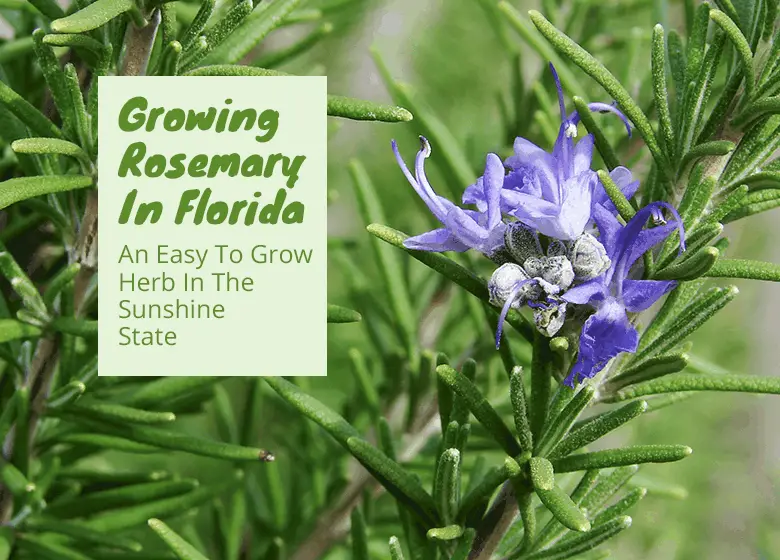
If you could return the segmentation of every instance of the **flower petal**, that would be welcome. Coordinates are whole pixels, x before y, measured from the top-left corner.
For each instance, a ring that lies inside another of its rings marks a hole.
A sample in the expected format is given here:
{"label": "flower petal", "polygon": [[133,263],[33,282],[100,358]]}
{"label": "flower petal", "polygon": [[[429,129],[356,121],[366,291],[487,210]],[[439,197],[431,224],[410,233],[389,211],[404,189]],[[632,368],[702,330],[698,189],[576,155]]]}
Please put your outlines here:
{"label": "flower petal", "polygon": [[502,196],[502,204],[513,210],[508,213],[519,218],[524,217],[531,219],[547,217],[556,217],[559,212],[559,207],[554,203],[528,194],[515,191],[511,191],[504,189],[501,194]]}
{"label": "flower petal", "polygon": [[559,199],[557,170],[559,163],[553,155],[545,151],[526,139],[519,137],[514,141],[514,156],[509,157],[505,162],[507,166],[517,171],[523,170],[527,173],[535,176],[538,180],[538,185],[541,189],[541,196],[546,200],[557,203]]}
{"label": "flower petal", "polygon": [[615,215],[600,205],[594,205],[593,210],[593,219],[599,231],[599,235],[598,239],[605,248],[607,252],[608,257],[614,261],[614,256],[617,251],[617,236],[622,227]]}
{"label": "flower petal", "polygon": [[[418,152],[415,160],[416,172],[415,176],[412,175],[400,154],[396,141],[394,139],[391,143],[392,148],[399,166],[410,184],[414,189],[435,217],[442,223],[447,213],[447,209],[440,202],[441,198],[435,193],[428,182],[423,169],[424,161],[430,154],[430,147],[424,137],[421,137],[422,147]],[[420,181],[419,171],[422,171],[422,176],[423,182]]]}
{"label": "flower petal", "polygon": [[574,149],[573,160],[573,174],[578,175],[591,170],[592,158],[594,143],[594,138],[592,134],[588,134],[581,139],[576,145]]}
{"label": "flower petal", "polygon": [[562,239],[571,240],[581,235],[591,218],[592,196],[593,189],[597,180],[597,175],[589,170],[565,181],[563,189],[565,193],[565,197],[561,205],[558,219],[566,235]]}
{"label": "flower petal", "polygon": [[505,176],[505,172],[503,164],[501,160],[497,155],[491,153],[487,155],[485,168],[483,178],[483,188],[487,204],[487,226],[491,228],[495,227],[502,219],[500,206],[501,198],[501,193]]}
{"label": "flower petal", "polygon": [[595,102],[588,104],[589,111],[603,113],[608,112],[612,113],[618,116],[623,122],[626,128],[629,139],[632,135],[632,131],[630,123],[625,115],[618,109],[613,105],[602,103]]}
{"label": "flower petal", "polygon": [[479,178],[476,183],[471,185],[466,188],[461,199],[463,204],[474,204],[480,212],[485,212],[487,209],[487,202],[483,187],[483,179]]}
{"label": "flower petal", "polygon": [[630,254],[627,259],[627,266],[630,268],[645,252],[659,244],[672,234],[677,227],[675,223],[670,222],[668,224],[647,229],[641,231],[634,242]]}
{"label": "flower petal", "polygon": [[606,295],[606,286],[601,278],[597,278],[583,283],[566,291],[561,297],[566,301],[571,303],[584,305],[594,300],[602,300]]}
{"label": "flower petal", "polygon": [[640,280],[635,280],[625,279],[622,285],[623,289],[622,296],[623,302],[626,308],[630,312],[637,312],[644,311],[657,301],[665,294],[676,286],[676,281]]}
{"label": "flower petal", "polygon": [[440,228],[415,236],[407,238],[404,242],[404,247],[415,250],[438,252],[450,251],[463,252],[469,249],[469,246],[457,240],[447,228]]}
{"label": "flower petal", "polygon": [[577,360],[565,382],[569,386],[573,386],[580,381],[594,376],[613,358],[622,352],[634,352],[638,345],[639,336],[636,330],[629,321],[623,306],[613,298],[608,298],[602,305],[597,312],[586,321],[580,339],[580,346]]}

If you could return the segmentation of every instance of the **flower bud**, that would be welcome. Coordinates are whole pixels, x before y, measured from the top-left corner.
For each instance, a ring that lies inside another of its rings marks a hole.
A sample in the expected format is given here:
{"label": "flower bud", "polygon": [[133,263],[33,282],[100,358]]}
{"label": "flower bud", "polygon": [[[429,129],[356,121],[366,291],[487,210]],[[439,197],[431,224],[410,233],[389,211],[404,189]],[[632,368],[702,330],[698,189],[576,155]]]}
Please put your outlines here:
{"label": "flower bud", "polygon": [[[520,265],[512,263],[506,263],[494,271],[488,283],[489,298],[492,305],[502,307],[520,282],[528,281],[529,277]],[[541,294],[541,290],[535,282],[529,282],[521,287],[511,307],[518,308],[528,299],[537,299]]]}
{"label": "flower bud", "polygon": [[584,233],[573,242],[569,251],[569,257],[576,279],[583,281],[593,279],[606,271],[611,266],[611,261],[607,255],[604,246],[592,235],[588,233]]}
{"label": "flower bud", "polygon": [[512,222],[507,225],[504,235],[505,246],[516,262],[522,264],[530,257],[542,254],[541,246],[536,232],[519,222]]}
{"label": "flower bud", "polygon": [[565,256],[556,256],[552,257],[530,257],[525,261],[523,266],[527,274],[531,277],[540,278],[551,285],[557,287],[552,293],[559,293],[569,288],[574,280],[575,275],[571,264]]}
{"label": "flower bud", "polygon": [[537,329],[544,335],[551,338],[556,335],[563,325],[566,313],[566,303],[562,302],[559,304],[553,305],[543,308],[538,308],[534,310],[534,318]]}
{"label": "flower bud", "polygon": [[568,252],[568,249],[565,243],[560,240],[556,239],[551,239],[547,249],[547,256],[549,257],[566,256]]}

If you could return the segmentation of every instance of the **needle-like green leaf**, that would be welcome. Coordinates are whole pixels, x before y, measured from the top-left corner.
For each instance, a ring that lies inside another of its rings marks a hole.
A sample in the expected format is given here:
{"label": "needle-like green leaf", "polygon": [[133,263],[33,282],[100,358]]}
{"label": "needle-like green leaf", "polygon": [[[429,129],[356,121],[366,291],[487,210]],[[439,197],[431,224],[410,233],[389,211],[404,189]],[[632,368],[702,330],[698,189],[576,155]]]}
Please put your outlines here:
{"label": "needle-like green leaf", "polygon": [[13,204],[31,198],[51,193],[64,192],[89,187],[94,183],[91,177],[75,175],[20,177],[6,180],[0,184],[0,210]]}
{"label": "needle-like green leaf", "polygon": [[689,358],[687,354],[672,354],[668,355],[657,356],[642,363],[635,367],[630,367],[622,371],[616,376],[610,379],[607,385],[607,390],[616,390],[626,386],[653,379],[672,373],[678,372],[684,369],[689,363]]}
{"label": "needle-like green leaf", "polygon": [[561,411],[552,419],[548,427],[542,435],[535,449],[535,454],[543,457],[547,455],[553,448],[568,432],[581,413],[588,405],[592,399],[595,393],[595,389],[591,386],[583,386]]}
{"label": "needle-like green leaf", "polygon": [[305,416],[318,424],[340,443],[346,447],[348,439],[352,437],[361,437],[359,432],[353,427],[341,416],[313,397],[303,392],[295,385],[281,378],[273,377],[263,378],[281,397]]}
{"label": "needle-like green leaf", "polygon": [[332,304],[328,304],[327,311],[327,323],[351,323],[358,322],[362,320],[360,313],[351,309]]}
{"label": "needle-like green leaf", "polygon": [[214,441],[154,427],[128,424],[123,425],[92,422],[83,422],[94,430],[103,433],[116,436],[140,443],[154,446],[175,451],[181,451],[203,456],[232,461],[271,461],[275,458],[267,450]]}
{"label": "needle-like green leaf", "polygon": [[630,491],[622,498],[615,503],[597,514],[593,519],[593,526],[597,527],[623,514],[635,505],[645,497],[648,489],[640,487]]}
{"label": "needle-like green leaf", "polygon": [[631,420],[635,418],[647,410],[647,405],[645,401],[637,400],[618,409],[607,412],[586,420],[568,434],[549,454],[550,459],[560,458],[597,440]]}
{"label": "needle-like green leaf", "polygon": [[725,13],[719,10],[714,9],[709,12],[709,16],[726,34],[734,46],[739,56],[745,78],[745,89],[748,100],[752,97],[755,87],[755,71],[753,63],[753,54],[749,43],[747,39],[742,33],[736,23]]}
{"label": "needle-like green leaf", "polygon": [[440,365],[436,370],[439,377],[447,386],[463,399],[471,412],[477,419],[491,434],[508,455],[515,457],[528,450],[522,450],[517,441],[499,415],[477,388],[464,376],[452,368],[446,365]]}
{"label": "needle-like green leaf", "polygon": [[17,546],[18,550],[33,558],[64,560],[96,560],[92,557],[84,554],[62,544],[31,534],[18,535],[17,542]]}
{"label": "needle-like green leaf", "polygon": [[739,208],[743,203],[746,196],[750,188],[746,185],[741,185],[732,191],[708,214],[704,217],[704,223],[709,224],[720,222],[724,218]]}
{"label": "needle-like green leaf", "polygon": [[607,194],[617,209],[620,215],[624,220],[628,221],[635,215],[636,211],[619,188],[615,183],[607,172],[603,170],[598,170],[597,174]]}
{"label": "needle-like green leaf", "polygon": [[732,188],[743,183],[746,178],[763,170],[764,163],[774,154],[780,145],[780,115],[769,115],[765,118],[757,120],[746,132],[734,153],[731,157],[721,179],[722,189]]}
{"label": "needle-like green leaf", "polygon": [[552,462],[554,470],[558,473],[625,466],[646,463],[662,463],[682,460],[692,453],[691,447],[681,445],[638,445],[567,456]]}
{"label": "needle-like green leaf", "polygon": [[533,449],[533,438],[529,422],[522,367],[516,366],[512,371],[510,377],[510,399],[512,406],[516,430],[521,448],[530,450]]}
{"label": "needle-like green leaf", "polygon": [[61,408],[73,402],[79,398],[86,392],[86,388],[85,382],[73,380],[61,387],[50,396],[46,402],[47,410],[51,412]]}
{"label": "needle-like green leaf", "polygon": [[689,164],[701,158],[709,156],[723,156],[729,154],[734,150],[735,146],[733,142],[725,140],[713,140],[696,145],[687,152],[680,165],[681,168],[685,168]]}
{"label": "needle-like green leaf", "polygon": [[182,65],[185,70],[193,67],[205,56],[219,47],[223,42],[227,40],[235,34],[237,29],[242,23],[252,12],[254,8],[254,4],[252,0],[239,0],[232,5],[224,16],[206,31],[202,40],[206,47],[202,48],[191,49],[185,52]]}
{"label": "needle-like green leaf", "polygon": [[[369,120],[387,122],[404,122],[412,120],[412,114],[404,108],[336,95],[328,95],[328,115],[356,120]],[[184,74],[190,76],[290,76],[290,74],[274,70],[236,65],[223,64],[200,67],[189,71]]]}
{"label": "needle-like green leaf", "polygon": [[734,126],[740,127],[755,120],[766,115],[772,115],[780,113],[780,96],[773,96],[762,99],[760,99],[751,104],[741,113],[734,119]]}
{"label": "needle-like green leaf", "polygon": [[159,518],[177,515],[211,501],[225,492],[236,488],[244,478],[243,471],[235,471],[223,477],[224,481],[214,485],[203,486],[185,494],[107,511],[91,518],[83,523],[88,527],[98,531],[107,532],[119,531],[144,524],[151,518]]}
{"label": "needle-like green leaf", "polygon": [[51,321],[49,326],[54,330],[65,333],[86,338],[95,338],[98,334],[98,320],[92,320],[80,319],[73,317],[56,317]]}
{"label": "needle-like green leaf", "polygon": [[69,283],[73,281],[81,269],[81,265],[78,263],[71,263],[58,272],[50,281],[44,292],[43,299],[47,306],[53,305],[58,295],[67,287]]}
{"label": "needle-like green leaf", "polygon": [[35,485],[29,481],[25,475],[15,466],[11,463],[0,457],[0,480],[5,488],[13,495],[18,498],[22,498],[35,490]]}
{"label": "needle-like green leaf", "polygon": [[669,158],[674,159],[674,150],[676,145],[669,103],[666,76],[666,47],[664,37],[664,28],[660,23],[653,28],[652,39],[652,51],[651,62],[653,89],[656,110],[658,114],[659,124],[658,131],[663,145]]}
{"label": "needle-like green leaf", "polygon": [[610,171],[614,169],[620,165],[620,161],[602,129],[593,116],[586,102],[578,96],[574,96],[573,101],[583,124],[588,132],[594,135],[594,143],[605,164]]}
{"label": "needle-like green leaf", "polygon": [[43,44],[55,47],[68,47],[86,50],[93,55],[93,61],[97,64],[98,61],[108,54],[107,47],[100,42],[86,34],[70,34],[65,33],[61,34],[47,34],[42,37]]}
{"label": "needle-like green leaf", "polygon": [[540,457],[532,457],[529,461],[529,469],[531,480],[535,489],[540,490],[552,490],[555,485],[554,472],[552,464],[547,459]]}
{"label": "needle-like green leaf", "polygon": [[706,276],[711,277],[743,278],[776,282],[780,282],[780,265],[766,262],[740,259],[721,259],[714,266],[707,271]]}
{"label": "needle-like green leaf", "polygon": [[417,478],[406,470],[375,447],[360,437],[349,437],[347,441],[347,448],[370,473],[386,488],[388,492],[414,512],[427,524],[436,526],[438,517],[434,500],[422,487]]}
{"label": "needle-like green leaf", "polygon": [[460,451],[455,448],[445,449],[440,458],[436,471],[436,478],[434,482],[434,491],[433,495],[436,502],[440,517],[445,525],[452,523],[456,517],[460,503],[461,461]]}
{"label": "needle-like green leaf", "polygon": [[191,393],[214,384],[225,379],[224,377],[195,377],[166,377],[148,382],[128,392],[127,396],[123,395],[118,401],[125,405],[141,408],[154,408],[160,405],[165,405],[171,400],[183,394]]}
{"label": "needle-like green leaf", "polygon": [[427,538],[434,541],[440,541],[444,542],[451,541],[458,539],[464,534],[464,528],[460,525],[448,525],[448,526],[429,529],[426,534]]}
{"label": "needle-like green leaf", "polygon": [[770,188],[748,193],[740,202],[740,206],[724,217],[722,221],[724,224],[732,222],[752,215],[770,210],[780,206],[780,188]]}
{"label": "needle-like green leaf", "polygon": [[562,525],[574,531],[581,532],[587,532],[591,530],[591,525],[583,511],[572,500],[569,495],[562,490],[556,484],[551,490],[535,487],[536,493],[544,505]]}
{"label": "needle-like green leaf", "polygon": [[355,560],[369,560],[369,541],[367,531],[366,522],[360,508],[354,508],[351,513],[351,524],[350,531],[352,543],[352,558]]}
{"label": "needle-like green leaf", "polygon": [[[49,119],[25,99],[3,82],[0,82],[0,103],[6,107],[23,123],[30,128],[33,133],[40,136],[58,138],[62,136],[60,129],[55,126]],[[2,195],[0,195],[0,204],[2,200]],[[5,192],[0,189],[0,193]]]}
{"label": "needle-like green leaf", "polygon": [[364,356],[358,349],[353,348],[348,351],[350,361],[357,386],[361,394],[362,399],[369,411],[374,421],[378,423],[381,413],[381,407],[380,398],[370,372],[368,365]]}
{"label": "needle-like green leaf", "polygon": [[[0,275],[6,278],[12,289],[19,297],[27,310],[33,314],[36,322],[41,324],[46,321],[48,313],[46,305],[43,299],[34,283],[24,271],[4,245],[0,241]],[[1,188],[4,183],[0,183],[0,190]],[[6,325],[10,329],[10,323]]]}
{"label": "needle-like green leaf", "polygon": [[329,116],[341,117],[356,120],[360,120],[390,122],[407,122],[413,119],[412,113],[400,107],[378,104],[370,101],[358,100],[341,96],[331,95],[328,99],[328,112]]}
{"label": "needle-like green leaf", "polygon": [[25,527],[33,532],[40,532],[58,534],[74,540],[83,546],[97,546],[114,548],[134,552],[140,552],[142,548],[141,544],[133,539],[119,535],[107,535],[84,526],[80,523],[45,517],[34,517],[26,521]]}
{"label": "needle-like green leaf", "polygon": [[181,44],[184,49],[189,49],[196,40],[202,33],[215,8],[215,0],[203,0],[196,14],[183,36]]}
{"label": "needle-like green leaf", "polygon": [[128,508],[137,505],[182,495],[192,491],[199,486],[198,481],[191,479],[151,482],[140,484],[128,484],[115,488],[93,492],[73,498],[59,501],[53,504],[48,505],[46,510],[49,515],[65,519],[91,516],[107,510]]}
{"label": "needle-like green leaf", "polygon": [[175,415],[170,412],[153,412],[111,403],[87,402],[82,400],[72,404],[63,410],[74,414],[81,415],[95,420],[113,422],[151,425],[171,422],[176,419]]}
{"label": "needle-like green leaf", "polygon": [[15,532],[14,528],[8,526],[0,527],[0,560],[9,560],[15,541]]}
{"label": "needle-like green leaf", "polygon": [[397,537],[394,536],[389,539],[389,551],[390,549],[391,560],[405,560],[402,548],[400,543]]}
{"label": "needle-like green leaf", "polygon": [[740,375],[733,374],[676,374],[649,381],[620,390],[603,398],[603,402],[617,402],[644,396],[657,394],[686,391],[717,391],[780,394],[780,378],[768,376]]}
{"label": "needle-like green leaf", "polygon": [[95,29],[104,25],[118,16],[134,8],[134,4],[133,0],[97,0],[92,3],[68,16],[54,20],[51,24],[51,29],[56,33],[83,33]]}
{"label": "needle-like green leaf", "polygon": [[29,3],[45,16],[50,19],[55,19],[63,17],[64,13],[61,7],[57,4],[56,0],[29,0]]}
{"label": "needle-like green leaf", "polygon": [[216,62],[234,64],[242,59],[272,31],[282,25],[291,12],[301,4],[302,0],[279,0],[269,3],[261,3],[248,17],[244,18],[240,25],[220,43],[219,47],[213,50],[202,62],[209,64]]}
{"label": "needle-like green leaf", "polygon": [[514,558],[521,558],[529,560],[560,560],[579,557],[582,553],[589,551],[631,526],[633,520],[628,516],[622,516],[594,528],[587,533],[566,538],[551,548],[526,556],[510,557]]}
{"label": "needle-like green leaf", "polygon": [[163,540],[170,550],[172,550],[178,559],[183,560],[208,560],[206,557],[163,522],[158,519],[153,518],[148,520],[149,527]]}
{"label": "needle-like green leaf", "polygon": [[21,339],[38,337],[42,334],[42,330],[35,326],[12,319],[0,319],[0,343]]}
{"label": "needle-like green leaf", "polygon": [[653,278],[659,280],[685,280],[690,281],[705,275],[716,263],[719,257],[719,250],[715,247],[707,247],[698,251],[681,263],[672,265],[654,273]]}

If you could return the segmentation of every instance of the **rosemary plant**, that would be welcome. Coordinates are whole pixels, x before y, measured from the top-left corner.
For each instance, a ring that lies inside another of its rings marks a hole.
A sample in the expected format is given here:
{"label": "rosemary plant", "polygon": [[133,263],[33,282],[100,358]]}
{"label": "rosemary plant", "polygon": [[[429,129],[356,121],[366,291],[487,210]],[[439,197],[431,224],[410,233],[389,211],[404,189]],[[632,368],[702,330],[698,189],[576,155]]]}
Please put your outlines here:
{"label": "rosemary plant", "polygon": [[[726,278],[780,282],[780,265],[732,256],[723,226],[780,206],[780,43],[776,0],[682,2],[680,30],[669,26],[665,2],[651,8],[664,23],[625,35],[607,28],[612,7],[577,1],[544,1],[543,12],[520,13],[508,2],[479,1],[480,31],[500,42],[508,72],[501,91],[479,91],[500,115],[500,140],[480,145],[481,134],[465,139],[417,90],[395,79],[378,49],[371,52],[394,105],[330,95],[329,116],[400,124],[422,136],[414,167],[407,168],[411,144],[403,139],[380,153],[402,169],[380,174],[355,159],[347,164],[359,213],[369,233],[330,241],[330,263],[344,276],[327,311],[333,334],[328,385],[305,378],[114,378],[97,374],[97,89],[100,75],[273,76],[367,8],[356,0],[175,1],[75,0],[66,10],[53,0],[0,0],[0,13],[15,37],[0,45],[0,275],[5,278],[0,308],[0,559],[107,560],[371,559],[594,559],[608,556],[603,544],[628,528],[646,493],[665,493],[644,471],[688,457],[692,450],[672,432],[662,442],[615,443],[614,430],[640,424],[651,411],[672,417],[703,391],[780,394],[780,378],[733,373],[702,358],[688,339],[738,295]],[[431,231],[410,237],[390,225],[424,224],[386,202],[409,183],[439,224]],[[308,26],[300,41],[283,48],[266,49],[265,38],[293,25]],[[215,346],[229,361],[230,341]]]}

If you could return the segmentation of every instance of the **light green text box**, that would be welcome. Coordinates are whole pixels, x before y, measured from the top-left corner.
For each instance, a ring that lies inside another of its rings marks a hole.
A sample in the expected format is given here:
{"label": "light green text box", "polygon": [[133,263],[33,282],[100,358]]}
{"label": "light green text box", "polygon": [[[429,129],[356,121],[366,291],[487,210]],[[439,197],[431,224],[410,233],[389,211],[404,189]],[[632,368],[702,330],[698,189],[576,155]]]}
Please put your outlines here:
{"label": "light green text box", "polygon": [[322,77],[101,77],[99,93],[99,373],[108,376],[326,375],[326,79]]}

